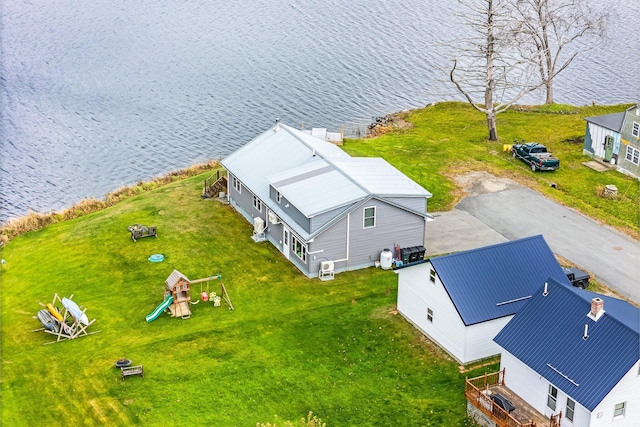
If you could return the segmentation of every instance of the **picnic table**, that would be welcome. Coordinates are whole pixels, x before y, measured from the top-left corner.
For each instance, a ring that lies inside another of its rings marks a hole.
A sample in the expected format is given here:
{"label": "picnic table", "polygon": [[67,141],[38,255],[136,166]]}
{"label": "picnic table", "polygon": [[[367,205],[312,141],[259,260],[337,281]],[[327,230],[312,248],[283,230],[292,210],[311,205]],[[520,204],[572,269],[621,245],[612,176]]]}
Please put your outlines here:
{"label": "picnic table", "polygon": [[128,227],[128,231],[130,231],[132,240],[135,242],[140,238],[146,237],[150,237],[152,236],[157,237],[157,227],[155,226],[146,227],[146,226],[139,224],[134,224]]}

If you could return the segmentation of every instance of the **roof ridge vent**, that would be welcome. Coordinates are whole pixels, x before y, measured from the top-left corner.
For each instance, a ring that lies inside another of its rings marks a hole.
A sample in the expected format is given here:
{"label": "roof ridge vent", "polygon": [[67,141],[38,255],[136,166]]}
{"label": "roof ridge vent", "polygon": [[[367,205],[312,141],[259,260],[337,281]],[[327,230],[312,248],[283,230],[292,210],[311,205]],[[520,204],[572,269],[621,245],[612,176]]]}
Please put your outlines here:
{"label": "roof ridge vent", "polygon": [[583,336],[583,340],[587,340],[589,336],[588,333],[588,324],[585,324],[584,332]]}

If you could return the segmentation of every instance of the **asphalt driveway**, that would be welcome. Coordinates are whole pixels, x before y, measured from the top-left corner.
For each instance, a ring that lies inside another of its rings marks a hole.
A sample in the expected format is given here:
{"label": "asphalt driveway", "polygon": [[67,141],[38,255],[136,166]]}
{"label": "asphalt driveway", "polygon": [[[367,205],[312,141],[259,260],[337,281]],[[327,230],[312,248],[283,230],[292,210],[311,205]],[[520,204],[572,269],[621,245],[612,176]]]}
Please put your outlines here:
{"label": "asphalt driveway", "polygon": [[640,243],[610,227],[601,224],[569,208],[563,206],[526,187],[521,186],[513,181],[499,179],[487,174],[471,176],[465,186],[469,195],[461,200],[452,212],[433,213],[435,220],[427,224],[427,256],[470,249],[496,243],[542,234],[553,252],[592,273],[598,281],[640,304]]}

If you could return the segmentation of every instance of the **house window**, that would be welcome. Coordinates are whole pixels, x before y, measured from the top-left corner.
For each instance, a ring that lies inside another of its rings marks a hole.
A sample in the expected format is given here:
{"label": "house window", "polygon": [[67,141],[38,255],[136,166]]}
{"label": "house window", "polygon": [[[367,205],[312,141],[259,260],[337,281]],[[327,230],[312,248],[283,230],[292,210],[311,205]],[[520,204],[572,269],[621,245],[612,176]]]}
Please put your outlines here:
{"label": "house window", "polygon": [[549,385],[548,397],[547,404],[548,407],[555,411],[556,407],[557,397],[558,392],[557,388],[551,385]]}
{"label": "house window", "polygon": [[427,310],[427,318],[429,322],[433,322],[433,310],[429,308]]}
{"label": "house window", "polygon": [[430,281],[434,283],[436,282],[436,274],[435,270],[431,269],[430,270]]}
{"label": "house window", "polygon": [[614,418],[624,417],[625,413],[626,406],[626,402],[622,402],[615,405],[614,410]]}
{"label": "house window", "polygon": [[368,207],[364,208],[364,213],[363,226],[364,228],[368,228],[375,227],[375,207]]}
{"label": "house window", "polygon": [[262,203],[260,199],[256,196],[254,194],[253,199],[253,204],[254,208],[260,212],[262,212]]}
{"label": "house window", "polygon": [[633,163],[637,165],[640,165],[640,151],[630,146],[627,146],[626,155],[626,160]]}
{"label": "house window", "polygon": [[565,415],[565,416],[568,420],[573,421],[574,417],[575,409],[575,403],[572,399],[568,398],[567,399]]}
{"label": "house window", "polygon": [[632,127],[632,135],[637,138],[640,137],[640,123],[634,121]]}
{"label": "house window", "polygon": [[241,193],[241,184],[239,180],[235,177],[232,178],[233,188],[239,193]]}
{"label": "house window", "polygon": [[307,260],[307,247],[301,242],[300,242],[296,236],[292,236],[292,240],[294,252],[305,264]]}
{"label": "house window", "polygon": [[276,191],[276,199],[277,203],[281,203],[282,196],[280,192],[278,191]]}

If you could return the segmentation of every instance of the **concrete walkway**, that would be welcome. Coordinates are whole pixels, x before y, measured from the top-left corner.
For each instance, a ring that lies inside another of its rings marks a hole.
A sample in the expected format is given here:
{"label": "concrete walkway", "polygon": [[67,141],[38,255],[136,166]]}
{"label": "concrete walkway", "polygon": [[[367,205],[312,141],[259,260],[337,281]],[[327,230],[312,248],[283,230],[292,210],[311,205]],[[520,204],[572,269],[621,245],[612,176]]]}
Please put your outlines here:
{"label": "concrete walkway", "polygon": [[635,302],[640,304],[640,243],[612,228],[601,224],[573,210],[552,201],[530,189],[512,182],[507,185],[495,185],[488,191],[477,191],[466,197],[451,212],[433,213],[435,221],[427,223],[427,255],[435,255],[475,248],[506,241],[542,234],[553,252],[593,274],[597,280]]}

